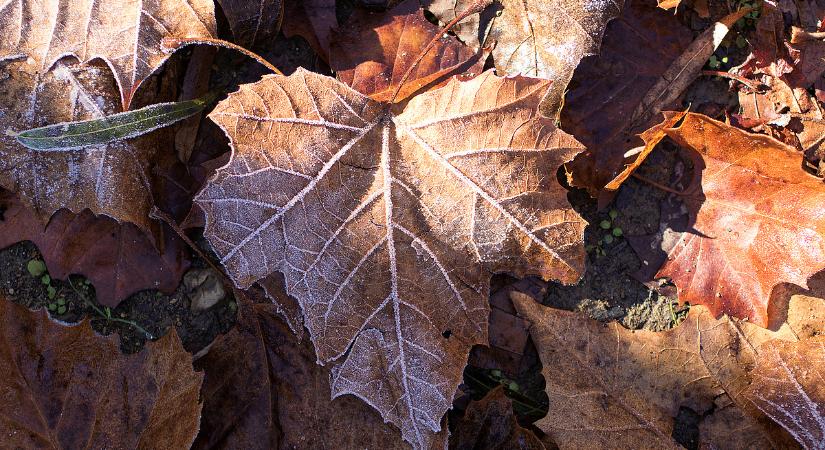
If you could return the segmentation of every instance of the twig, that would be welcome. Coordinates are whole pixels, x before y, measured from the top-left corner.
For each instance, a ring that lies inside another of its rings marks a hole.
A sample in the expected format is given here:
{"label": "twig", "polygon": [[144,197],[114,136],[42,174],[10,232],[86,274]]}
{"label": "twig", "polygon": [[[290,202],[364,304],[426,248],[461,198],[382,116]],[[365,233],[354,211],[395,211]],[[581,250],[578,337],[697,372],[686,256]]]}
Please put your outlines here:
{"label": "twig", "polygon": [[764,89],[762,85],[738,75],[729,72],[723,71],[703,70],[701,75],[716,76],[723,77],[737,81],[745,85],[755,92],[757,92]]}
{"label": "twig", "polygon": [[112,317],[110,313],[105,313],[96,305],[88,299],[86,295],[80,292],[73,284],[71,278],[67,278],[68,283],[77,296],[83,299],[85,303],[102,317],[108,321],[113,321],[123,323],[131,326],[141,332],[150,340],[156,339],[153,335],[137,323],[133,321],[116,317]]}
{"label": "twig", "polygon": [[284,75],[279,69],[255,53],[233,43],[219,39],[205,38],[175,38],[167,37],[162,40],[162,46],[164,50],[172,51],[186,45],[203,44],[223,47],[237,51],[253,59],[274,73],[280,75]]}
{"label": "twig", "polygon": [[647,178],[634,172],[631,176],[664,191],[675,194],[680,196],[685,195],[685,191],[679,191],[657,182]]}

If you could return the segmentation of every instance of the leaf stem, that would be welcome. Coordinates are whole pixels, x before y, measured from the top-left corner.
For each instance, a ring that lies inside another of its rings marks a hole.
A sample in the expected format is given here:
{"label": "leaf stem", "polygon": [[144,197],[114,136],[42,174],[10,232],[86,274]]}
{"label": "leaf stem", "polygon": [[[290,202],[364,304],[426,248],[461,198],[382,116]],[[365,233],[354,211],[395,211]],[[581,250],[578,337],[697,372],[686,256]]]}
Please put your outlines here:
{"label": "leaf stem", "polygon": [[225,40],[209,38],[174,38],[168,37],[163,39],[162,46],[166,51],[173,51],[187,45],[204,44],[222,47],[237,51],[253,59],[274,73],[280,75],[284,75],[280,70],[265,59],[259,55],[245,48]]}
{"label": "leaf stem", "polygon": [[85,303],[101,316],[103,318],[108,321],[114,321],[130,325],[142,333],[150,340],[156,339],[153,335],[137,323],[133,321],[116,317],[111,317],[111,314],[106,314],[99,307],[89,300],[87,296],[79,291],[74,285],[70,278],[67,278],[68,283],[77,296],[83,299]]}
{"label": "leaf stem", "polygon": [[657,188],[667,192],[682,196],[685,195],[685,191],[679,191],[645,177],[634,172],[630,175],[640,180]]}

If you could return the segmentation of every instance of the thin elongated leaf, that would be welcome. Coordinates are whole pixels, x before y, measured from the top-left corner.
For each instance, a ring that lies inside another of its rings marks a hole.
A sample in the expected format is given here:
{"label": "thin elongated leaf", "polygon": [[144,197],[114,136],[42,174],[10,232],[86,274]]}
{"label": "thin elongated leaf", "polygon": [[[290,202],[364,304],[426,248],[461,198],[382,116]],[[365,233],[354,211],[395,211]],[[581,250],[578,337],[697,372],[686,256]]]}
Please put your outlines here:
{"label": "thin elongated leaf", "polygon": [[210,102],[211,97],[186,101],[155,104],[136,110],[119,113],[101,118],[56,124],[27,130],[15,135],[17,141],[26,147],[35,150],[69,150],[107,144],[136,137],[170,125],[200,112]]}

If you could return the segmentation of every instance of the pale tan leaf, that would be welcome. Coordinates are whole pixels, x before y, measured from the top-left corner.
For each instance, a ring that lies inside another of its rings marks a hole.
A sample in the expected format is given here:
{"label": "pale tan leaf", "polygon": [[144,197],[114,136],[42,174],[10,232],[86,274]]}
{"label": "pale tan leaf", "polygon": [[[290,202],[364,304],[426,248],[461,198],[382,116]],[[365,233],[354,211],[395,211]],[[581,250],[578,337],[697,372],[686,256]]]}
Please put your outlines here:
{"label": "pale tan leaf", "polygon": [[[811,317],[821,331],[825,326],[825,310],[820,299],[798,296],[791,300],[788,323],[775,332],[725,317],[716,320],[704,306],[694,306],[683,323],[667,332],[635,331],[627,330],[617,323],[601,324],[582,315],[545,307],[525,295],[513,294],[512,298],[518,312],[532,322],[531,334],[541,356],[549,400],[549,414],[536,424],[563,448],[582,448],[592,446],[603,448],[671,448],[675,443],[671,438],[676,417],[681,407],[689,408],[701,416],[714,411],[701,426],[703,443],[712,447],[747,448],[756,441],[758,448],[786,448],[794,446],[791,438],[751,404],[742,394],[752,380],[751,371],[761,356],[759,346],[766,341],[797,341],[796,330]],[[728,436],[732,422],[741,430],[748,430],[752,437],[733,440]],[[718,405],[722,393],[729,396],[728,405]]]}
{"label": "pale tan leaf", "polygon": [[[554,80],[548,99],[542,107],[546,115],[554,117],[560,109],[564,90],[572,77],[575,68],[583,57],[598,53],[605,27],[608,21],[619,15],[625,0],[501,0],[497,12],[488,24],[479,23],[479,16],[473,15],[458,23],[458,36],[475,49],[480,48],[478,37],[486,35],[486,42],[496,43],[492,52],[498,73],[513,75],[517,74]],[[472,0],[434,1],[428,8],[444,23],[448,22],[470,6]],[[489,33],[477,27],[489,26]]]}
{"label": "pale tan leaf", "polygon": [[583,272],[584,252],[581,243],[584,222],[567,203],[566,192],[555,179],[557,169],[581,150],[581,145],[535,112],[549,82],[524,78],[500,78],[488,72],[464,83],[453,78],[445,87],[424,93],[404,104],[391,106],[371,100],[335,80],[299,69],[290,77],[270,76],[233,94],[210,115],[232,138],[233,159],[210,180],[196,200],[206,214],[206,234],[235,283],[244,288],[278,271],[284,273],[288,293],[298,300],[320,362],[334,362],[332,389],[334,396],[350,393],[363,398],[403,431],[404,438],[418,448],[427,448],[453,398],[472,344],[487,342],[489,276],[491,271],[505,271],[521,276],[533,273],[572,284]]}
{"label": "pale tan leaf", "polygon": [[784,427],[807,449],[820,449],[825,447],[825,336],[817,336],[795,343],[775,341],[767,343],[760,348],[760,359],[753,373],[753,384],[743,393],[760,409]]}

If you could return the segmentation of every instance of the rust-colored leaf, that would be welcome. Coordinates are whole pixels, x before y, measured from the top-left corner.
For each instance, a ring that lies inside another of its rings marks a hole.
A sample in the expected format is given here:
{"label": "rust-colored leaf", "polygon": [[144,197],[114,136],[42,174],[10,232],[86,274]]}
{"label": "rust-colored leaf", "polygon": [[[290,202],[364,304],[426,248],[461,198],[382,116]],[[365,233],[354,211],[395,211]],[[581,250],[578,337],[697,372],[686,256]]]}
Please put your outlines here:
{"label": "rust-colored leaf", "polygon": [[825,371],[825,336],[817,336],[796,343],[777,341],[767,343],[760,348],[760,358],[753,373],[753,381],[744,394],[765,413],[783,426],[807,449],[820,449],[825,447]]}
{"label": "rust-colored leaf", "polygon": [[[525,295],[513,295],[514,304],[519,313],[532,322],[531,335],[541,356],[549,401],[549,415],[536,423],[562,448],[674,448],[678,446],[672,437],[675,421],[680,409],[687,408],[701,416],[714,411],[700,427],[702,431],[702,446],[709,448],[788,448],[794,446],[791,437],[765,417],[741,394],[751,381],[753,364],[763,356],[757,346],[768,341],[796,341],[797,320],[800,311],[814,312],[820,332],[825,324],[825,310],[822,299],[799,297],[790,303],[789,322],[775,332],[747,323],[724,317],[717,319],[703,306],[692,307],[687,318],[677,327],[666,332],[630,331],[615,322],[606,325],[592,320],[580,314],[544,307]],[[722,415],[737,418],[736,427],[748,435],[731,439],[731,429],[715,426],[718,422],[727,423]],[[727,405],[718,404],[726,395],[729,399]]]}
{"label": "rust-colored leaf", "polygon": [[503,79],[487,72],[465,83],[454,79],[445,86],[396,105],[376,102],[332,79],[300,70],[288,77],[270,76],[231,95],[210,116],[231,136],[233,157],[195,198],[206,214],[206,234],[234,282],[243,289],[277,271],[284,273],[288,292],[298,300],[320,362],[333,362],[332,397],[350,393],[361,397],[401,429],[405,439],[418,448],[428,447],[452,401],[472,344],[487,342],[489,276],[495,270],[522,276],[532,273],[570,283],[578,280],[584,267],[583,221],[567,202],[566,192],[555,179],[557,169],[581,150],[580,144],[537,114],[537,106],[550,82],[520,77]]}
{"label": "rust-colored leaf", "polygon": [[383,422],[379,414],[362,402],[349,396],[330,399],[330,369],[317,365],[314,351],[308,341],[298,342],[284,323],[276,318],[273,304],[249,304],[245,300],[240,303],[238,323],[230,332],[217,338],[206,356],[198,360],[197,365],[205,374],[203,391],[204,404],[201,429],[193,449],[228,448],[250,450],[322,448],[339,449],[408,449],[397,432]]}
{"label": "rust-colored leaf", "polygon": [[[333,31],[330,58],[330,66],[340,80],[354,89],[379,101],[389,101],[398,88],[402,78],[431,39],[440,34],[440,29],[426,20],[416,0],[407,0],[385,13],[373,13],[357,10],[344,27]],[[449,35],[441,38],[416,66],[394,100],[401,101],[425,86],[431,88],[445,84],[450,76],[465,72],[477,74],[483,70],[484,60],[471,49]]]}
{"label": "rust-colored leaf", "polygon": [[54,449],[107,448],[163,449],[189,448],[198,430],[201,406],[198,401],[203,375],[193,372],[191,356],[183,348],[174,330],[135,355],[121,355],[116,337],[97,336],[87,321],[75,326],[64,326],[50,320],[44,311],[34,312],[0,298],[0,392],[0,431],[3,437],[3,446],[9,448],[50,448]]}
{"label": "rust-colored leaf", "polygon": [[34,214],[9,193],[0,189],[0,207],[4,212],[0,225],[0,249],[24,240],[33,241],[40,251],[52,277],[65,280],[71,274],[82,274],[91,280],[95,288],[96,298],[101,304],[113,308],[130,295],[144,289],[157,289],[171,294],[178,285],[183,274],[191,266],[181,241],[170,233],[163,232],[162,251],[158,250],[154,244],[143,232],[133,225],[125,223],[121,224],[109,218],[95,215],[86,210],[78,214],[63,210],[57,212],[45,227]]}
{"label": "rust-colored leaf", "polygon": [[680,127],[666,130],[667,134],[680,145],[692,150],[696,166],[694,179],[683,198],[691,215],[692,229],[684,234],[677,245],[669,252],[667,260],[656,276],[669,276],[679,288],[681,301],[708,306],[714,314],[724,313],[767,326],[770,314],[769,302],[774,285],[785,282],[807,287],[807,278],[825,267],[825,216],[821,213],[825,198],[825,183],[802,170],[802,154],[770,137],[749,133],[701,115],[689,113]]}
{"label": "rust-colored leaf", "polygon": [[[489,25],[481,23],[482,30],[476,31],[468,30],[459,35],[469,37],[488,34],[485,40],[496,43],[492,53],[498,71],[503,74],[532,76],[554,80],[548,99],[543,106],[545,114],[555,117],[561,108],[563,93],[581,59],[586,56],[598,53],[605,27],[608,21],[619,15],[625,0],[501,0],[495,15],[490,20]],[[435,1],[428,8],[444,23],[448,22],[469,7],[475,0]],[[458,23],[465,28],[474,28],[467,24],[479,22],[478,16],[472,16]],[[480,43],[472,38],[468,43],[475,49],[479,49]],[[489,26],[489,33],[485,33],[484,26]]]}

